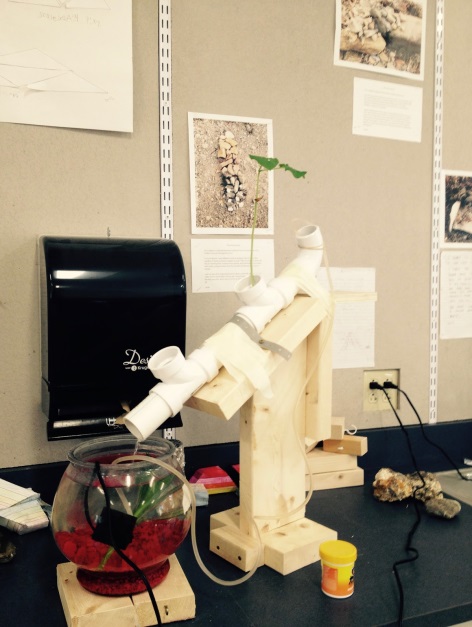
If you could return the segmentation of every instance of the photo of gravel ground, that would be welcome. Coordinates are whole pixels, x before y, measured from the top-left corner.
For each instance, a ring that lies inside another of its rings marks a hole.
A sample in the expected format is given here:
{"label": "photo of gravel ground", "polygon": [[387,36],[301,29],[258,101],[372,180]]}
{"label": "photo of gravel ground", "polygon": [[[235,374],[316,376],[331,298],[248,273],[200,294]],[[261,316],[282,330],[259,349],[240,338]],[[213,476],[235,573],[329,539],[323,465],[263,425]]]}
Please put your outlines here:
{"label": "photo of gravel ground", "polygon": [[[251,229],[256,180],[257,163],[249,158],[249,154],[268,157],[268,124],[194,117],[193,122],[195,189],[195,224],[196,228],[225,229]],[[269,178],[266,172],[260,177],[257,228],[268,228],[269,218],[268,198]]]}

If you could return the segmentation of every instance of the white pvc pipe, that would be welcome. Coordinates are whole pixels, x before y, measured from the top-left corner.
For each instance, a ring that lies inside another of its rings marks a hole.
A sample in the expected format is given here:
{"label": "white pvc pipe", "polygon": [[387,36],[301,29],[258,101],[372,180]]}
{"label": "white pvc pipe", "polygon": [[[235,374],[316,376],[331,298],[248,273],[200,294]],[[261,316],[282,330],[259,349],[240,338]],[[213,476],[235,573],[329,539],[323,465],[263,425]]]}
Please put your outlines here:
{"label": "white pvc pipe", "polygon": [[[200,387],[214,378],[222,365],[212,350],[205,346],[193,351],[186,360],[177,346],[171,346],[158,351],[149,361],[148,367],[160,382],[150,390],[149,396],[126,415],[124,422],[129,431],[140,441],[146,439],[170,417],[178,413],[186,402]],[[246,278],[237,283],[236,290],[239,298],[245,304],[235,312],[245,318],[260,333],[277,313],[288,306],[300,290],[293,275],[297,272],[307,272],[314,277],[321,263],[323,240],[318,226],[310,225],[297,231],[296,236],[299,249],[298,255],[286,268],[287,275],[274,278],[267,285],[260,278],[253,287]]]}
{"label": "white pvc pipe", "polygon": [[147,397],[125,416],[124,422],[129,431],[140,441],[144,440],[148,437],[171,416],[175,416],[182,408],[185,401],[189,398],[205,383],[213,379],[218,372],[221,365],[212,352],[205,348],[201,348],[192,352],[186,361],[178,346],[172,346],[161,350],[151,357],[148,366],[155,377],[162,381],[151,389]]}

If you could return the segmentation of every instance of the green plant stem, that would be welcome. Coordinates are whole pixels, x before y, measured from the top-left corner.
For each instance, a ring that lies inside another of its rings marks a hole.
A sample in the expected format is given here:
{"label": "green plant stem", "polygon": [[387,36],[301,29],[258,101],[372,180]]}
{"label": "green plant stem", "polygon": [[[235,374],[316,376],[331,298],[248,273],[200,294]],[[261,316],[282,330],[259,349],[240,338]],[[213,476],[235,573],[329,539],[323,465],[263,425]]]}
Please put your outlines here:
{"label": "green plant stem", "polygon": [[306,171],[297,170],[284,163],[280,163],[278,159],[273,157],[268,157],[253,155],[249,155],[250,158],[254,160],[258,164],[258,168],[256,178],[256,186],[253,210],[253,216],[251,236],[250,259],[250,285],[254,287],[255,279],[253,269],[254,245],[254,238],[257,221],[257,212],[260,199],[259,194],[259,185],[261,172],[266,172],[283,169],[291,173],[296,179],[305,177]]}
{"label": "green plant stem", "polygon": [[257,172],[256,180],[256,184],[254,204],[251,236],[250,259],[250,282],[251,286],[254,286],[255,280],[253,268],[254,248],[254,239],[255,231],[257,220],[257,214],[259,199],[259,189],[260,175],[264,168],[260,165]]}

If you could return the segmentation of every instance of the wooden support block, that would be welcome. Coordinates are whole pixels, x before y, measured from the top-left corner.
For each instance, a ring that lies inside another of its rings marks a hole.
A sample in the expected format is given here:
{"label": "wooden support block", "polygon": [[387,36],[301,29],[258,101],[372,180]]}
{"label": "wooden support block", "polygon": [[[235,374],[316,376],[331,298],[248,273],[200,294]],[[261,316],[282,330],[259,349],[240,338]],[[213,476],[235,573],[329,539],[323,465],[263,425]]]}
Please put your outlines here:
{"label": "wooden support block", "polygon": [[[144,593],[131,596],[124,596],[116,597],[97,595],[84,589],[78,581],[76,576],[77,568],[73,563],[65,563],[57,565],[57,581],[59,593],[68,627],[128,627],[138,624],[144,627],[148,627],[157,623],[148,594]],[[153,589],[163,624],[195,618],[195,597],[175,555],[169,558],[171,568],[169,573],[164,581]]]}
{"label": "wooden support block", "polygon": [[336,471],[352,469],[357,467],[357,456],[348,454],[336,453],[326,451],[320,448],[316,448],[308,453],[307,455],[308,464],[311,474]]}
{"label": "wooden support block", "polygon": [[[178,561],[177,556],[173,555],[169,558],[171,568],[167,577],[154,589],[154,593],[158,606],[161,619],[164,624],[194,618],[196,614],[196,609],[195,596]],[[148,626],[155,625],[156,619],[149,596],[146,592],[132,596],[132,600],[136,609],[139,620],[139,625],[144,626]]]}
{"label": "wooden support block", "polygon": [[[284,575],[288,574],[296,570],[319,560],[319,544],[326,540],[337,539],[337,532],[329,528],[308,519],[303,518],[266,532],[261,532],[262,552],[259,558],[259,566],[265,565]],[[247,572],[252,569],[259,550],[259,538],[252,538],[239,530],[239,508],[235,508],[211,516],[210,549],[234,565]],[[228,522],[228,526],[221,526],[223,522]]]}
{"label": "wooden support block", "polygon": [[314,449],[317,445],[319,442],[310,437],[305,437],[304,440],[305,448],[305,452],[307,453]]}
{"label": "wooden support block", "polygon": [[[354,469],[331,472],[312,474],[312,485],[314,491],[320,490],[340,488],[359,486],[364,484],[364,470],[358,467]],[[305,485],[307,491],[309,488],[309,477],[307,474]]]}
{"label": "wooden support block", "polygon": [[332,417],[331,422],[331,434],[330,439],[341,439],[344,437],[345,427],[345,421],[344,417]]}
{"label": "wooden support block", "polygon": [[[285,574],[314,561],[317,554],[313,543],[337,536],[331,529],[320,540],[314,530],[320,527],[304,518],[304,504],[306,471],[304,458],[300,453],[300,443],[305,442],[311,447],[331,436],[331,402],[332,382],[331,359],[331,325],[321,300],[298,295],[288,307],[277,313],[261,333],[263,339],[279,344],[292,353],[290,360],[286,361],[277,353],[266,351],[263,355],[263,365],[270,380],[273,396],[269,399],[246,380],[233,380],[223,366],[212,381],[205,384],[186,402],[188,406],[229,420],[240,409],[240,479],[239,488],[241,508],[238,515],[233,511],[211,520],[210,549],[231,563],[246,571],[264,563],[265,555],[274,568]],[[265,544],[265,536],[270,544]]]}
{"label": "wooden support block", "polygon": [[210,516],[210,531],[217,528],[225,526],[233,526],[239,529],[240,527],[240,510],[239,506],[234,508],[217,513]]}
{"label": "wooden support block", "polygon": [[259,567],[264,564],[264,556],[258,540],[243,533],[237,528],[231,525],[215,528],[210,533],[210,550],[222,557],[245,572],[249,572],[253,567],[257,559]]}
{"label": "wooden support block", "polygon": [[311,520],[305,518],[271,531],[262,536],[264,547],[264,560],[265,564],[283,575],[287,575],[320,559],[319,546],[324,541],[337,539],[337,532]]}
{"label": "wooden support block", "polygon": [[[306,341],[303,342],[294,350],[290,359],[281,364],[271,378],[273,397],[268,399],[258,391],[254,393],[252,399],[241,406],[240,419],[240,479],[239,483],[241,510],[240,530],[254,538],[254,522],[261,531],[272,529],[304,517],[303,509],[294,506],[304,502],[305,496],[304,488],[305,466],[304,456],[300,450],[300,441],[304,430],[305,420],[304,402],[297,402],[306,379]],[[331,411],[325,415],[330,426]]]}
{"label": "wooden support block", "polygon": [[337,440],[331,439],[323,441],[323,450],[330,452],[355,455],[360,456],[364,455],[368,451],[367,437],[363,436],[346,435],[341,439]]}
{"label": "wooden support block", "polygon": [[96,595],[86,590],[81,586],[76,577],[77,567],[71,563],[62,563],[57,566],[57,584],[66,620],[68,627],[115,627],[119,625],[134,625],[136,621],[136,612],[129,596],[121,597],[109,597]]}

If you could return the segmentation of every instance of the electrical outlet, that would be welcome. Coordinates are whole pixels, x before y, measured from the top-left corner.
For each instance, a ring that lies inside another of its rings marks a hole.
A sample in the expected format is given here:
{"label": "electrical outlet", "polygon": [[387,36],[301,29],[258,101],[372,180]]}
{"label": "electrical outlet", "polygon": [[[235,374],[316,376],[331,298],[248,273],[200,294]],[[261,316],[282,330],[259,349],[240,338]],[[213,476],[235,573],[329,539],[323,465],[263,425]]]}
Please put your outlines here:
{"label": "electrical outlet", "polygon": [[399,387],[400,369],[391,369],[387,370],[368,370],[364,371],[363,391],[363,407],[364,411],[392,410],[391,403],[394,409],[399,409],[399,394],[397,390],[393,389],[387,389],[386,391],[390,399],[391,405],[387,398],[384,391],[380,389],[371,389],[370,384],[372,381],[384,386],[385,382],[390,382]]}

